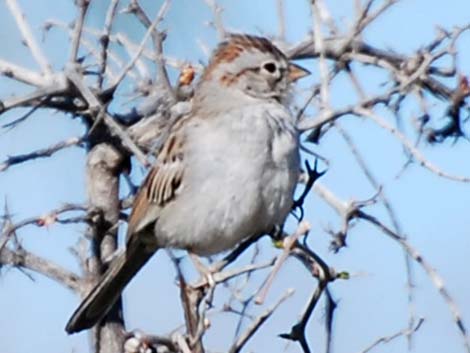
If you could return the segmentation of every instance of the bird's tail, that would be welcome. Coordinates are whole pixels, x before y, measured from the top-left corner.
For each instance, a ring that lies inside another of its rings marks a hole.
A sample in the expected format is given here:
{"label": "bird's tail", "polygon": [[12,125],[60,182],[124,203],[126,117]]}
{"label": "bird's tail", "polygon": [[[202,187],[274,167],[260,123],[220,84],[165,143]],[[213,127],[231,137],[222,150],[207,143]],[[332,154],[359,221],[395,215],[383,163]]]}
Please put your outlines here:
{"label": "bird's tail", "polygon": [[120,296],[123,290],[133,277],[155,252],[145,247],[145,245],[137,241],[129,243],[125,252],[121,254],[113,261],[108,269],[103,276],[75,311],[66,326],[65,331],[70,334],[78,332],[92,327],[108,313]]}

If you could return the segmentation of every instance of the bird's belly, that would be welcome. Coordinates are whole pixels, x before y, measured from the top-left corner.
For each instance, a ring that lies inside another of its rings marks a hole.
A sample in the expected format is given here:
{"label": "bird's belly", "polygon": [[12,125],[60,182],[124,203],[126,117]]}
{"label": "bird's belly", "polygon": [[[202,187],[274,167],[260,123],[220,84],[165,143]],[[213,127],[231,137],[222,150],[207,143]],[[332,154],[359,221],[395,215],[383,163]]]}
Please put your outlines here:
{"label": "bird's belly", "polygon": [[[231,131],[226,134],[219,131],[215,134],[204,132],[204,143],[199,140],[192,155],[194,159],[187,165],[194,166],[183,175],[187,182],[177,197],[163,209],[156,226],[156,233],[160,246],[186,249],[200,255],[209,255],[224,251],[232,248],[243,239],[269,232],[277,225],[282,225],[291,208],[294,190],[297,181],[299,169],[298,162],[297,135],[288,133],[272,145],[269,138],[261,129],[259,133],[252,131]],[[169,217],[164,213],[175,213],[177,217]],[[230,138],[232,143],[224,144]]]}
{"label": "bird's belly", "polygon": [[[243,176],[238,175],[239,181],[233,176],[224,179],[211,177],[210,181],[199,183],[198,189],[187,193],[171,205],[179,217],[165,217],[162,213],[161,222],[156,223],[158,240],[162,242],[165,247],[183,248],[200,255],[209,255],[230,249],[244,238],[260,232],[264,221],[257,216],[262,205],[257,188],[258,185],[247,180],[243,183]],[[191,198],[195,193],[199,193],[198,197]],[[199,200],[197,204],[193,203],[195,199]]]}
{"label": "bird's belly", "polygon": [[[160,246],[185,249],[200,255],[209,255],[221,252],[232,248],[242,240],[248,237],[270,232],[275,225],[282,225],[290,210],[292,205],[293,194],[297,178],[297,172],[285,169],[272,171],[265,169],[254,179],[252,174],[238,173],[213,176],[206,182],[201,182],[196,190],[184,192],[162,212],[175,212],[179,217],[167,217],[162,213],[156,224],[156,232]],[[196,205],[194,200],[198,201]]]}

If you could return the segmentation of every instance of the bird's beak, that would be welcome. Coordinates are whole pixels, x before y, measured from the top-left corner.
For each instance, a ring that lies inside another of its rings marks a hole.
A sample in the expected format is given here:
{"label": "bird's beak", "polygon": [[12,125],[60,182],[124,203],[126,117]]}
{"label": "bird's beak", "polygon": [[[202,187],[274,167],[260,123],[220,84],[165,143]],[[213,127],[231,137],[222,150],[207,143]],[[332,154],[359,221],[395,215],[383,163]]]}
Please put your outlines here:
{"label": "bird's beak", "polygon": [[291,62],[288,67],[288,78],[289,82],[294,82],[302,78],[311,74],[311,72],[300,66],[296,64]]}

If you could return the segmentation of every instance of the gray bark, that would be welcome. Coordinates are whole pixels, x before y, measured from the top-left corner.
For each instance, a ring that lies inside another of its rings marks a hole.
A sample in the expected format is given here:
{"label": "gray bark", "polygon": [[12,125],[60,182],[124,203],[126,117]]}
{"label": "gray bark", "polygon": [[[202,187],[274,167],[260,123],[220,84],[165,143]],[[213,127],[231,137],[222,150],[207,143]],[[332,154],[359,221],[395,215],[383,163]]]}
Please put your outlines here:
{"label": "gray bark", "polygon": [[[90,210],[97,211],[98,216],[94,217],[89,229],[89,234],[92,238],[92,255],[88,263],[87,274],[92,282],[97,282],[106,267],[106,263],[117,249],[117,226],[119,219],[119,176],[124,156],[111,145],[104,142],[96,145],[89,151],[87,160],[86,173],[87,193]],[[102,324],[97,326],[94,330],[94,344],[96,353],[114,353],[122,351],[124,340],[124,325],[122,317],[122,305],[120,300],[103,320]]]}

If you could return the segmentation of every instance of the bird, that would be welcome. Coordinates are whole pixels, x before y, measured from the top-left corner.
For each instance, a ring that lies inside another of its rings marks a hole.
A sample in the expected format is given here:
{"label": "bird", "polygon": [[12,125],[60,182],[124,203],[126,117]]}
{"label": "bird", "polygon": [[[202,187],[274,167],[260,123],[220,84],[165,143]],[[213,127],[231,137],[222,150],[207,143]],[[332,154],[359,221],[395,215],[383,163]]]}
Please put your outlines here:
{"label": "bird", "polygon": [[269,233],[284,223],[293,205],[294,192],[300,175],[299,135],[295,116],[289,109],[293,82],[310,74],[308,70],[293,62],[267,38],[248,34],[229,34],[215,49],[195,88],[191,111],[173,125],[151,169],[137,192],[129,218],[125,250],[113,260],[101,278],[72,315],[65,328],[69,334],[91,328],[105,316],[116,302],[126,286],[158,249],[167,248],[183,249],[200,256],[208,256],[230,250],[243,240]]}

